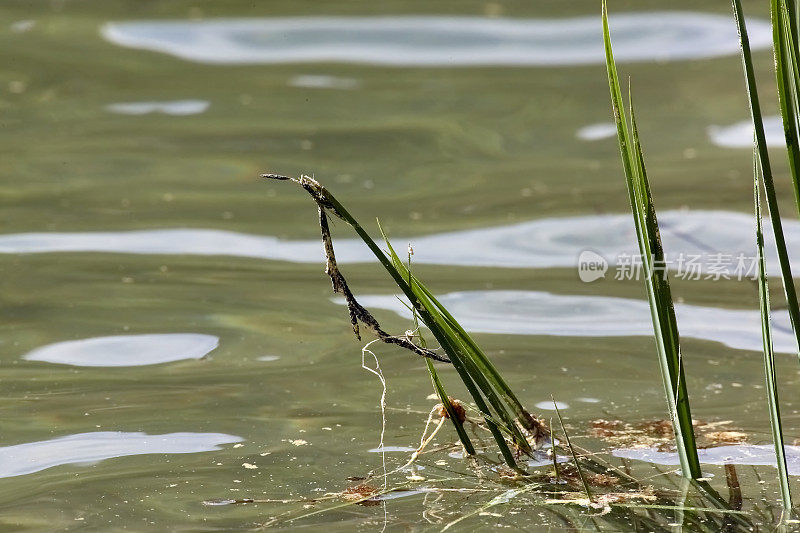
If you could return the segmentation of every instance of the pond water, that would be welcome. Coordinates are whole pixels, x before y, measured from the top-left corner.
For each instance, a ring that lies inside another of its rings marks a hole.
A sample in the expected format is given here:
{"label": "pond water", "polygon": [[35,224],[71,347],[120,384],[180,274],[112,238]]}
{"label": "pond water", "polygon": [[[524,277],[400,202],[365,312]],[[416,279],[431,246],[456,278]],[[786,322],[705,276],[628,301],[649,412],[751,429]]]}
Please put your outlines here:
{"label": "pond water", "polygon": [[[244,530],[261,526],[325,528],[331,531],[438,530],[456,519],[464,530],[498,527],[571,529],[541,498],[477,479],[467,462],[451,448],[428,454],[400,474],[406,490],[381,497],[379,506],[338,506],[331,501],[308,502],[345,489],[369,473],[403,466],[416,446],[435,401],[423,362],[402,350],[372,344],[387,383],[386,425],[382,443],[381,381],[361,368],[361,348],[325,275],[315,208],[306,195],[291,184],[258,180],[259,172],[315,175],[371,230],[378,215],[399,248],[412,242],[417,273],[472,332],[527,406],[550,421],[555,400],[575,442],[594,451],[609,447],[589,434],[593,419],[618,419],[633,423],[666,418],[665,407],[643,282],[619,273],[636,248],[611,117],[602,51],[598,2],[538,3],[467,1],[445,5],[419,1],[226,2],[81,1],[3,2],[0,6],[0,192],[0,316],[0,384],[3,426],[0,454],[0,530]],[[647,163],[668,253],[694,417],[747,433],[747,445],[703,453],[713,485],[725,492],[724,462],[737,464],[747,510],[759,510],[762,522],[777,502],[774,472],[762,447],[771,443],[763,387],[756,285],[747,275],[737,280],[737,256],[752,256],[752,170],[748,118],[734,25],[726,3],[613,2],[611,23],[623,76],[631,76]],[[412,328],[389,279],[344,223],[333,222],[342,270],[356,293],[390,333]],[[800,437],[799,371],[779,284],[774,283],[776,342],[787,440]],[[759,78],[772,83],[769,23],[764,3],[746,2]],[[649,478],[671,470],[675,458],[662,450],[618,448],[609,459]],[[800,231],[783,156],[776,149],[774,161],[789,244],[800,269]],[[577,267],[583,251],[605,260],[604,276],[583,283]],[[467,400],[454,371],[441,367],[451,395]],[[694,256],[697,276],[683,276],[679,261]],[[775,97],[765,84],[765,113],[776,114]],[[772,118],[770,142],[781,147],[780,122]],[[447,424],[436,438],[440,445],[456,439]],[[550,462],[538,456],[528,466],[546,470]],[[798,473],[796,448],[791,449],[793,475]]]}

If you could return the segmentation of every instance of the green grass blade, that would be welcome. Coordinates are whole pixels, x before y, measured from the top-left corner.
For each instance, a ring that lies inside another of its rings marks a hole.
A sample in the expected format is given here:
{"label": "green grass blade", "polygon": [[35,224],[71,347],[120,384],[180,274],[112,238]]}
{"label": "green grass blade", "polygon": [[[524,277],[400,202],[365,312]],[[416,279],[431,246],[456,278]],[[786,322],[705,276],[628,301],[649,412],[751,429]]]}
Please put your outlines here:
{"label": "green grass blade", "polygon": [[773,32],[773,47],[780,109],[786,142],[788,159],[795,197],[796,205],[800,213],[800,144],[800,124],[798,117],[800,86],[800,72],[798,68],[798,57],[795,51],[797,44],[790,22],[792,16],[789,11],[786,0],[770,0],[770,7]]}
{"label": "green grass blade", "polygon": [[[476,344],[466,342],[459,331],[464,332],[454,319],[449,320],[443,315],[439,314],[440,309],[444,309],[433,297],[425,286],[412,276],[414,289],[420,291],[417,295],[422,305],[432,308],[432,313],[450,341],[457,348],[460,362],[465,365],[467,371],[474,380],[496,412],[500,419],[492,417],[501,429],[514,439],[515,444],[527,453],[531,448],[527,440],[517,427],[514,409],[507,401],[505,396],[498,391],[497,382],[493,377],[498,373],[493,374],[486,371],[485,367],[476,361],[479,357],[487,358]],[[388,240],[387,245],[390,249],[390,256],[397,257]],[[397,266],[402,269],[402,264]],[[458,327],[453,327],[453,323]],[[491,417],[489,413],[485,414]]]}
{"label": "green grass blade", "polygon": [[796,57],[800,57],[800,32],[798,31],[797,16],[797,0],[784,0],[787,16],[786,21],[793,40],[793,53]]}
{"label": "green grass blade", "polygon": [[793,329],[798,347],[800,347],[800,312],[783,231],[766,141],[749,43],[740,0],[732,0],[732,4],[740,39],[742,61],[743,69],[756,142],[758,156],[770,218],[772,226],[787,305]]}
{"label": "green grass blade", "polygon": [[[778,471],[782,502],[785,510],[790,511],[792,506],[785,452],[776,378],[770,311],[770,301],[764,254],[764,245],[762,225],[760,186],[757,165],[754,165],[754,200],[756,224],[756,232],[758,267],[758,283],[762,332],[764,363],[766,382],[766,388],[770,419],[770,424],[775,452]],[[754,149],[754,162],[757,155]]]}
{"label": "green grass blade", "polygon": [[432,303],[445,320],[449,327],[453,329],[464,346],[471,356],[475,363],[491,382],[493,386],[503,397],[519,422],[528,429],[533,429],[529,423],[534,420],[518,399],[491,361],[478,346],[471,337],[440,302],[430,292],[424,285],[418,284],[423,297]]}
{"label": "green grass blade", "polygon": [[465,450],[468,455],[475,455],[475,450],[465,429],[462,422],[457,415],[453,407],[435,368],[435,366],[431,360],[426,358],[426,363],[434,388],[452,423]]}
{"label": "green grass blade", "polygon": [[652,318],[660,368],[683,475],[688,478],[696,478],[702,476],[698,459],[680,351],[678,331],[667,277],[663,267],[663,253],[655,210],[647,177],[632,105],[631,109],[631,127],[628,126],[623,104],[619,79],[612,52],[606,4],[604,0],[602,11],[603,30],[609,86],[613,111],[617,128],[619,147],[645,275],[645,281]]}
{"label": "green grass blade", "polygon": [[[572,445],[561,415],[556,401],[551,394],[551,399],[559,421],[567,446],[571,455],[580,479],[586,493],[587,497],[590,502],[594,502],[593,496],[582,470],[580,463]],[[554,456],[555,458],[555,449],[553,449]]]}

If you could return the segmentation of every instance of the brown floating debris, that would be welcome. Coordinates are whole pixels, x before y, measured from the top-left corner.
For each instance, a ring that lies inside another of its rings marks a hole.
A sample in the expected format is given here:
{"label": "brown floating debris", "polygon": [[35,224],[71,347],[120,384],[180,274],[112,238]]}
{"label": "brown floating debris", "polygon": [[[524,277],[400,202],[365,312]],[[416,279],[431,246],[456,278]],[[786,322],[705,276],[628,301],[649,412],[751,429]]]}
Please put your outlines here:
{"label": "brown floating debris", "polygon": [[[591,422],[590,435],[608,442],[616,447],[655,448],[661,451],[670,451],[674,450],[672,425],[669,420],[652,420],[635,423],[630,423],[619,420],[612,420],[598,419]],[[693,424],[698,440],[698,448],[705,448],[722,444],[735,444],[745,442],[747,438],[747,434],[741,431],[729,429],[721,429],[721,427],[730,425],[731,421],[725,421],[709,422],[694,420]]]}
{"label": "brown floating debris", "polygon": [[[466,419],[466,411],[462,403],[458,400],[448,396],[450,404],[459,421],[459,422],[463,423]],[[450,417],[445,407],[442,403],[438,403],[435,407],[439,416],[443,418],[449,419]]]}
{"label": "brown floating debris", "polygon": [[366,483],[361,484],[349,487],[343,491],[342,496],[345,500],[352,501],[357,504],[365,506],[375,506],[380,504],[380,501],[373,497],[377,496],[381,490]]}

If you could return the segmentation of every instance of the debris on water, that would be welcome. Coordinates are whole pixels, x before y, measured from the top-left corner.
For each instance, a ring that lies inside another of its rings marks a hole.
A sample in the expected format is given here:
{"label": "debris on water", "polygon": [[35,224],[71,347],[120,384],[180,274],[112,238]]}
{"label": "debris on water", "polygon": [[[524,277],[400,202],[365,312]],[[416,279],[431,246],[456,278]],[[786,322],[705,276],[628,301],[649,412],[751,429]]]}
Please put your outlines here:
{"label": "debris on water", "polygon": [[247,469],[258,469],[258,466],[254,464],[248,463],[242,463],[242,466]]}
{"label": "debris on water", "polygon": [[408,497],[416,495],[423,494],[430,492],[437,492],[436,490],[422,487],[417,489],[401,490],[403,489],[394,490],[390,492],[376,496],[375,499],[381,501],[397,499]]}
{"label": "debris on water", "polygon": [[600,494],[596,494],[590,499],[581,493],[575,493],[571,492],[561,494],[562,498],[558,499],[554,498],[545,500],[545,504],[575,504],[594,509],[601,509],[601,515],[609,513],[612,505],[638,500],[649,502],[655,502],[657,498],[652,488],[648,487],[643,490],[636,492],[621,492]]}
{"label": "debris on water", "polygon": [[703,436],[714,444],[733,444],[745,442],[747,438],[747,433],[737,431],[719,431],[715,432],[709,432]]}
{"label": "debris on water", "polygon": [[[591,422],[590,435],[603,440],[618,448],[652,448],[661,451],[674,451],[674,439],[671,421],[664,419],[644,421],[635,423],[630,423],[619,420],[612,420],[598,419]],[[727,426],[731,424],[729,420],[713,422],[709,422],[694,420],[693,424],[698,441],[698,448],[705,448],[721,444],[732,444],[746,442],[747,434],[738,430],[728,429],[720,429],[720,426]]]}
{"label": "debris on water", "polygon": [[[463,423],[466,419],[466,411],[463,405],[459,400],[449,397],[450,404],[459,421],[459,422]],[[448,419],[450,418],[449,414],[443,404],[439,402],[434,408],[437,412],[440,417]]]}
{"label": "debris on water", "polygon": [[348,501],[352,501],[358,505],[369,506],[375,506],[380,504],[380,501],[375,498],[381,490],[366,483],[362,483],[357,485],[349,487],[342,492],[342,497]]}
{"label": "debris on water", "polygon": [[403,452],[401,453],[410,452],[415,452],[416,448],[405,446],[385,446],[369,449],[368,452],[371,453],[396,452]]}
{"label": "debris on water", "polygon": [[591,474],[587,476],[587,480],[591,485],[604,487],[618,485],[620,482],[620,478],[615,476],[608,475],[608,474],[599,473],[597,474]]}
{"label": "debris on water", "polygon": [[229,505],[244,504],[253,503],[254,499],[246,498],[244,499],[216,499],[206,500],[202,502],[203,505],[208,506],[222,506]]}

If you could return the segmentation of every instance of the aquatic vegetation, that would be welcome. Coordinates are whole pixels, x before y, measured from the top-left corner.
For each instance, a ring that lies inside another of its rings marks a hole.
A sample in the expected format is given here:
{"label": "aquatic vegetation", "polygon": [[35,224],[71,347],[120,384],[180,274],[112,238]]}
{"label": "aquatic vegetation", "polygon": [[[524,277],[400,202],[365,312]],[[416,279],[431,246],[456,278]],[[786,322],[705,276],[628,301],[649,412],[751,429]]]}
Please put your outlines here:
{"label": "aquatic vegetation", "polygon": [[[423,357],[429,368],[437,397],[443,402],[431,409],[420,443],[406,463],[382,474],[383,488],[377,486],[373,475],[352,477],[356,483],[337,493],[330,493],[321,498],[297,500],[303,507],[287,511],[262,525],[288,524],[356,504],[371,506],[393,499],[421,495],[436,495],[437,499],[452,495],[490,497],[471,511],[449,511],[449,522],[442,517],[436,519],[446,529],[477,515],[484,515],[499,506],[543,507],[564,525],[582,519],[587,508],[613,527],[627,529],[639,523],[659,532],[675,521],[674,513],[683,513],[682,523],[724,528],[731,524],[751,528],[751,522],[703,481],[687,487],[680,493],[664,488],[655,488],[649,479],[640,480],[623,469],[572,442],[557,403],[553,401],[564,441],[558,443],[544,423],[527,412],[488,359],[453,317],[399,258],[386,237],[387,253],[382,252],[361,226],[324,186],[306,175],[295,179],[283,176],[265,175],[269,179],[295,182],[306,190],[317,204],[328,273],[335,291],[343,292],[355,334],[360,335],[358,324],[364,325],[384,342],[397,345]],[[418,316],[438,341],[446,356],[428,348],[417,331],[409,331],[401,336],[390,336],[355,298],[338,268],[327,218],[328,211],[351,225],[389,273],[408,299],[414,318]],[[448,397],[433,362],[452,362],[470,394],[482,420],[477,424],[463,404]],[[467,459],[453,478],[451,469],[435,470],[443,463],[426,461],[427,454],[447,452]],[[453,423],[461,444],[458,448],[450,444],[429,449],[433,438],[448,420]],[[490,432],[505,464],[494,462],[481,432]],[[259,499],[209,500],[208,505],[227,505],[257,503]],[[532,456],[527,469],[518,460],[522,452]],[[572,460],[566,464],[559,448],[570,454]],[[471,426],[473,437],[467,435],[466,425]],[[427,468],[420,476],[417,466]]]}
{"label": "aquatic vegetation", "polygon": [[[317,206],[328,275],[335,293],[343,294],[355,335],[360,339],[359,325],[365,326],[381,341],[399,346],[424,358],[440,403],[430,411],[419,445],[405,464],[383,475],[383,490],[370,483],[370,476],[352,478],[359,483],[313,502],[339,500],[333,507],[298,513],[283,520],[287,523],[352,504],[375,505],[390,498],[424,494],[445,494],[451,488],[433,485],[454,479],[416,471],[426,453],[457,450],[451,444],[431,450],[427,449],[448,419],[452,422],[477,480],[475,487],[458,487],[460,493],[489,494],[490,499],[445,524],[444,531],[477,514],[492,515],[492,508],[526,498],[535,506],[597,510],[605,522],[629,529],[633,523],[651,530],[664,530],[677,524],[712,530],[754,529],[753,518],[742,512],[742,490],[736,470],[720,453],[739,454],[742,464],[772,464],[764,457],[765,447],[746,444],[748,434],[730,426],[729,421],[699,422],[692,418],[677,319],[666,268],[666,258],[630,95],[626,110],[612,49],[607,10],[603,1],[602,17],[607,73],[618,142],[640,256],[669,419],[637,424],[612,420],[595,420],[589,434],[617,445],[612,456],[679,465],[683,479],[675,490],[656,486],[632,474],[626,462],[623,469],[573,443],[555,398],[553,404],[564,442],[557,441],[553,430],[526,410],[496,368],[461,325],[411,271],[411,249],[404,264],[379,224],[386,251],[381,250],[372,238],[327,189],[313,178],[264,174],[265,178],[296,183],[309,193]],[[789,470],[780,416],[761,206],[761,186],[764,192],[795,340],[799,340],[800,315],[770,166],[746,30],[739,0],[733,0],[755,135],[754,163],[754,210],[762,343],[773,444],[784,511],[790,511]],[[339,269],[328,222],[329,213],[347,222],[389,273],[406,298],[415,327],[401,335],[390,335],[355,297]],[[799,88],[793,11],[782,0],[773,0],[773,23],[782,112],[790,158],[800,162],[798,111],[797,93]],[[474,421],[465,405],[448,395],[434,363],[452,363],[483,420]],[[729,495],[727,501],[711,487],[700,466],[701,456],[710,464],[724,464]],[[489,430],[506,466],[492,460],[479,430]],[[439,349],[429,349],[420,332],[420,320],[438,341]],[[528,471],[517,462],[523,453],[532,457],[528,467],[549,469]],[[551,510],[567,524],[571,524],[569,511]],[[390,486],[390,477],[407,473],[405,480]],[[468,436],[466,425],[470,424],[475,438]],[[559,456],[558,449],[566,450],[571,457]],[[495,485],[480,483],[489,478]],[[500,483],[513,487],[500,490]]]}
{"label": "aquatic vegetation", "polygon": [[664,267],[664,254],[655,210],[644,164],[632,103],[630,102],[630,126],[627,122],[617,73],[612,52],[606,5],[603,1],[603,31],[609,84],[621,155],[645,278],[657,347],[662,378],[683,474],[686,478],[699,478],[701,474],[692,424],[692,419],[681,354],[678,328],[667,273]]}
{"label": "aquatic vegetation", "polygon": [[[656,216],[638,137],[632,101],[628,104],[631,116],[629,126],[624,112],[618,78],[611,49],[605,0],[602,7],[609,82],[621,154],[643,263],[660,363],[681,469],[685,477],[695,479],[701,476],[698,456],[681,358],[677,325],[668,283],[662,267],[664,258]],[[760,309],[768,408],[783,507],[788,512],[792,507],[776,377],[770,313],[770,304],[762,225],[761,186],[765,191],[792,328],[800,347],[800,313],[779,212],[756,84],[747,31],[740,1],[731,0],[740,38],[742,61],[754,132],[754,196]],[[796,15],[784,0],[773,0],[771,4],[776,72],[779,86],[779,97],[792,176],[798,192],[797,163],[800,159],[797,118],[800,113],[796,92],[800,84],[797,77]]]}
{"label": "aquatic vegetation", "polygon": [[[731,0],[740,36],[743,67],[754,130],[754,202],[759,280],[758,286],[762,327],[764,366],[770,423],[782,502],[785,514],[791,513],[792,503],[780,409],[772,334],[770,296],[765,264],[761,201],[762,185],[767,199],[780,264],[787,306],[800,351],[800,311],[782,230],[762,119],[746,28],[744,24],[740,0]],[[792,101],[791,91],[797,89],[797,69],[790,66],[789,57],[797,58],[795,40],[798,36],[795,12],[789,10],[787,1],[782,0],[772,0],[770,4],[773,28],[775,63],[779,92],[779,102],[784,123],[790,167],[796,193],[798,189],[796,165],[799,157],[797,131],[797,118],[800,108],[796,99]],[[787,70],[794,84],[791,88]]]}
{"label": "aquatic vegetation", "polygon": [[[492,363],[463,328],[401,261],[384,234],[388,254],[383,252],[361,226],[327,189],[311,177],[305,176],[296,179],[272,174],[264,174],[264,178],[295,182],[309,193],[318,207],[319,221],[326,258],[326,272],[331,279],[334,292],[342,293],[346,300],[354,332],[360,340],[359,323],[365,325],[386,343],[398,345],[428,359],[451,363],[475,402],[507,465],[514,470],[518,468],[515,457],[506,440],[506,435],[518,452],[531,453],[549,439],[549,430],[526,410]],[[408,299],[414,311],[426,325],[439,343],[446,356],[413,343],[414,332],[393,336],[383,331],[370,312],[358,303],[338,268],[327,218],[328,211],[345,221],[353,228],[378,259]],[[459,419],[430,363],[429,368],[438,394],[466,449],[470,450],[471,446],[462,427],[458,426]]]}

